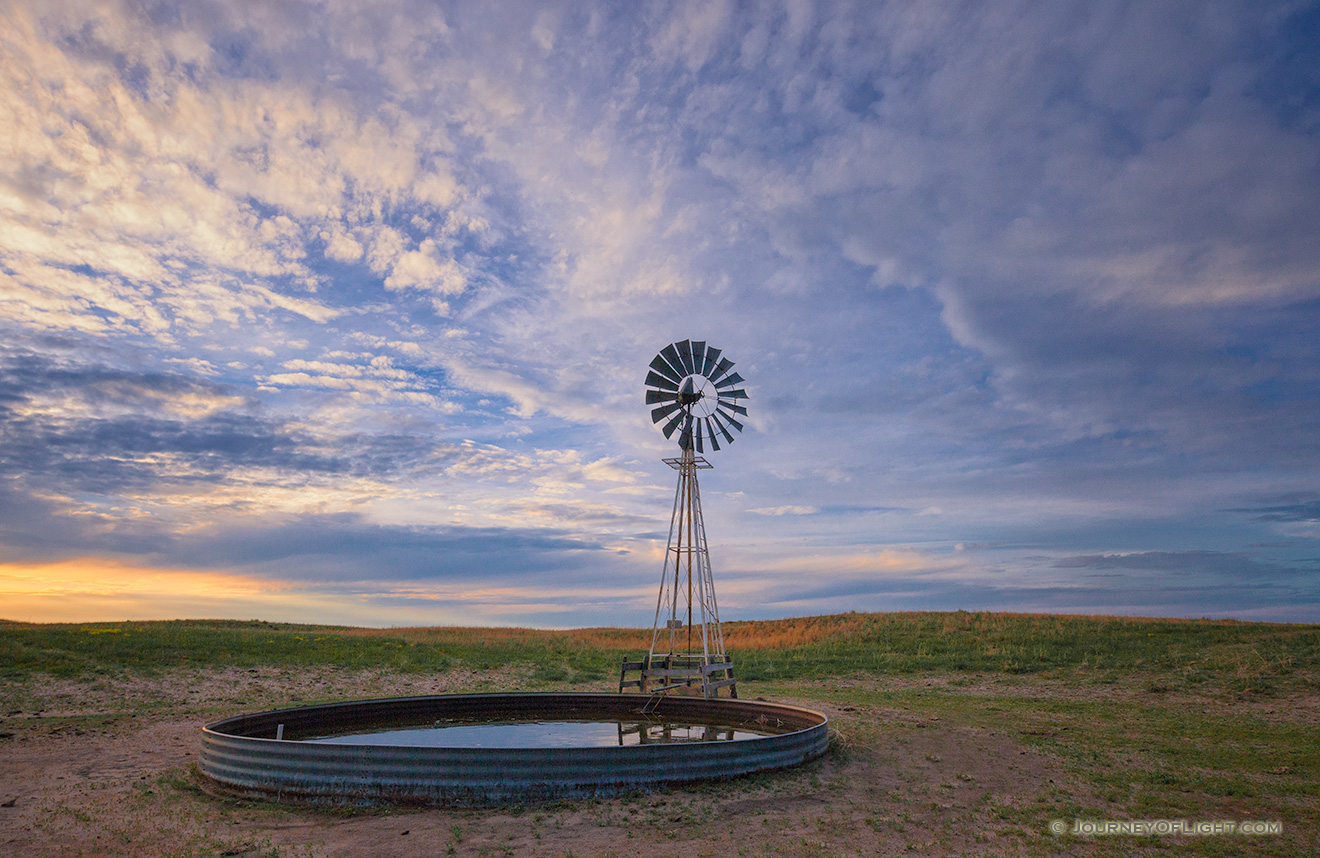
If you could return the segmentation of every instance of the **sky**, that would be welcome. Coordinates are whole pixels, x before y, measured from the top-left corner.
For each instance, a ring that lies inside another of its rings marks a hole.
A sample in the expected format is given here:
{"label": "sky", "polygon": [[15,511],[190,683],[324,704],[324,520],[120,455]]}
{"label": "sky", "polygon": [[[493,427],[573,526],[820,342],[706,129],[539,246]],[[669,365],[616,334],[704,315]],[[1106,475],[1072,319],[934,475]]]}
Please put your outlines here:
{"label": "sky", "polygon": [[1297,2],[632,2],[82,2],[11,0],[0,5],[0,617],[27,622],[213,617],[370,625],[650,626],[674,494],[676,445],[652,426],[643,394],[648,362],[667,344],[690,337],[722,349],[746,380],[747,426],[700,477],[720,615],[733,621],[863,610],[994,610],[1320,622],[1320,4]]}

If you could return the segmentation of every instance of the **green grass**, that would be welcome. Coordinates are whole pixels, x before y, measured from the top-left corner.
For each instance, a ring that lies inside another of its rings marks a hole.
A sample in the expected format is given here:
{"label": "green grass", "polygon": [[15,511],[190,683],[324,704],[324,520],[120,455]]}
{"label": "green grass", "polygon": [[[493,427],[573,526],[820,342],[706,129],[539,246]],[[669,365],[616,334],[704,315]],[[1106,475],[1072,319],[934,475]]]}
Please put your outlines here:
{"label": "green grass", "polygon": [[450,666],[449,656],[440,647],[415,647],[397,639],[351,636],[348,629],[257,622],[205,621],[173,621],[67,625],[33,625],[6,623],[0,627],[0,676],[16,679],[35,672],[64,677],[76,677],[91,673],[130,671],[146,672],[177,667],[335,664],[347,667],[387,666],[395,669],[444,670]]}
{"label": "green grass", "polygon": [[[1208,687],[1261,695],[1315,688],[1320,669],[1320,626],[1103,617],[957,613],[854,614],[726,625],[726,636],[743,681],[817,679],[857,674],[909,675],[933,671],[1009,675],[1085,675],[1100,683],[1140,675],[1151,694]],[[24,624],[0,621],[0,676],[15,679],[39,673],[69,678],[98,673],[189,667],[326,665],[438,673],[458,664],[475,670],[511,664],[535,665],[535,680],[547,682],[597,682],[616,674],[622,656],[644,650],[648,636],[640,630],[418,629],[377,630],[273,623],[203,620],[104,624]]]}
{"label": "green grass", "polygon": [[485,669],[512,663],[535,663],[551,682],[575,677],[583,681],[605,677],[607,670],[618,671],[615,653],[584,647],[550,633],[535,634],[530,640],[474,641],[470,632],[438,640],[420,639],[417,633],[396,633],[339,627],[280,624],[251,621],[172,621],[105,624],[39,625],[0,623],[0,677],[17,679],[39,673],[62,677],[81,677],[90,674],[155,671],[181,667],[333,666],[345,668],[374,668],[415,673],[442,672],[461,662],[465,667]]}
{"label": "green grass", "polygon": [[[1320,662],[1320,626],[1253,623],[993,614],[960,613],[842,614],[843,623],[824,618],[725,624],[730,650],[737,653],[740,677],[747,680],[822,678],[858,673],[903,674],[936,671],[1018,674],[1088,671],[1097,676],[1141,673],[1153,693],[1211,683],[1235,686],[1245,693],[1268,694],[1281,688],[1313,685]],[[106,671],[144,671],[185,666],[330,665],[427,672],[444,671],[457,661],[471,668],[489,668],[513,663],[534,664],[547,681],[611,676],[622,656],[645,647],[645,635],[637,630],[417,629],[377,630],[241,621],[198,621],[99,624],[24,624],[0,621],[0,675],[14,679],[37,672],[66,677]],[[796,638],[810,642],[776,646]]]}
{"label": "green grass", "polygon": [[1244,690],[1269,691],[1275,682],[1288,682],[1299,670],[1313,678],[1320,661],[1320,627],[1204,620],[1193,621],[1106,617],[1022,615],[958,612],[856,615],[865,619],[846,634],[826,637],[815,643],[776,651],[751,649],[737,653],[742,676],[749,678],[794,678],[837,675],[852,671],[907,674],[929,671],[952,671],[1030,674],[1060,670],[1140,673],[1149,677],[1171,676],[1181,686],[1210,680],[1239,681]]}
{"label": "green grass", "polygon": [[[1315,727],[1306,718],[1277,720],[1267,699],[1244,702],[1239,691],[1166,702],[1162,695],[1134,702],[1132,695],[1141,683],[1130,683],[1121,696],[1083,694],[1089,687],[1075,683],[1056,689],[1057,697],[1025,696],[1014,692],[1037,686],[1033,680],[1004,683],[1004,693],[967,693],[958,685],[885,689],[817,684],[804,688],[792,682],[763,684],[759,690],[773,697],[793,693],[837,706],[885,709],[924,719],[923,729],[937,722],[942,729],[965,729],[1015,737],[1022,745],[1061,762],[1063,769],[1090,789],[1084,799],[1065,790],[995,811],[997,818],[1038,828],[1045,819],[1261,819],[1282,821],[1287,836],[1246,841],[1212,837],[1176,841],[1178,851],[1201,855],[1293,855],[1320,830],[1320,743],[1315,742]],[[902,719],[863,717],[849,726],[857,740],[867,745],[893,734]],[[1133,843],[1161,846],[1161,842],[1116,838],[1088,843],[1128,855]],[[1058,843],[1073,847],[1082,842],[1070,837]],[[928,755],[925,760],[938,764],[942,759]]]}

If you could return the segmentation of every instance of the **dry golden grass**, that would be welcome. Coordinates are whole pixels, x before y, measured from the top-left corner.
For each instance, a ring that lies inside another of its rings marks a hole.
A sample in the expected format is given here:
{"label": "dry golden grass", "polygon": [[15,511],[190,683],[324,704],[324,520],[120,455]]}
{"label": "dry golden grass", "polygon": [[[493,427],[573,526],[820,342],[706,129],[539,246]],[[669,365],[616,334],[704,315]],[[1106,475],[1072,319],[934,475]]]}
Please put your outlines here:
{"label": "dry golden grass", "polygon": [[[479,628],[467,627],[409,627],[380,629],[356,628],[342,632],[350,636],[398,639],[420,644],[464,646],[483,645],[544,645],[556,642],[603,650],[632,650],[649,647],[651,630],[604,627],[561,630],[544,630],[516,627]],[[875,614],[848,614],[761,621],[736,621],[722,624],[727,648],[763,650],[803,646],[834,638],[844,638],[875,626]]]}

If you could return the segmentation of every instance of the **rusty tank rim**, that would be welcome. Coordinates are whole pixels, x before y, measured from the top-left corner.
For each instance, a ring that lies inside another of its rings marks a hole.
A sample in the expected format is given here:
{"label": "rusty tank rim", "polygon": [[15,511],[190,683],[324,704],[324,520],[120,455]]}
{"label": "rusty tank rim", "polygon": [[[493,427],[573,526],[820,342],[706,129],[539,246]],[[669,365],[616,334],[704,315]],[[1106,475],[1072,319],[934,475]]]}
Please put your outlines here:
{"label": "rusty tank rim", "polygon": [[[555,693],[551,692],[442,695],[341,702],[240,715],[209,723],[203,729],[201,773],[226,790],[258,798],[353,804],[391,803],[484,806],[610,796],[703,780],[718,779],[798,765],[821,755],[828,749],[828,718],[815,710],[778,703],[610,693]],[[655,720],[686,720],[778,731],[773,734],[722,742],[557,748],[426,747],[308,742],[299,739],[435,720],[498,721],[543,720],[630,720],[648,717]]]}

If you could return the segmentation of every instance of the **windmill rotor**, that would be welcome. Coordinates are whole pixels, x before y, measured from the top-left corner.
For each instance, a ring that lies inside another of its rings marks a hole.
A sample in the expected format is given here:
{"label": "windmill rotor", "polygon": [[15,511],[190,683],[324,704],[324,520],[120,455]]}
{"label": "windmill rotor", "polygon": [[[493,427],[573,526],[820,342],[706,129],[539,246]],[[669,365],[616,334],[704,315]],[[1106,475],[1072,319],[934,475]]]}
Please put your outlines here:
{"label": "windmill rotor", "polygon": [[647,405],[652,406],[651,415],[653,424],[659,424],[666,439],[676,437],[681,449],[704,453],[707,445],[714,451],[721,450],[721,440],[727,445],[735,439],[732,431],[741,432],[744,425],[736,417],[747,417],[747,408],[738,402],[748,398],[743,377],[732,370],[735,364],[717,348],[710,347],[705,341],[684,340],[666,346],[651,360],[645,381]]}

